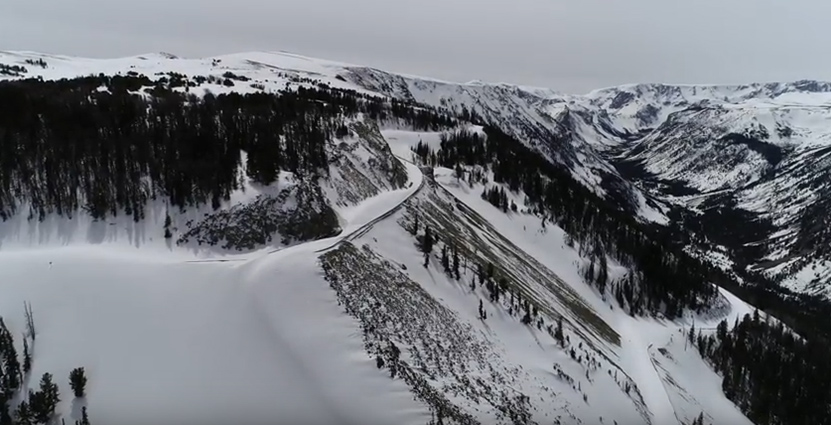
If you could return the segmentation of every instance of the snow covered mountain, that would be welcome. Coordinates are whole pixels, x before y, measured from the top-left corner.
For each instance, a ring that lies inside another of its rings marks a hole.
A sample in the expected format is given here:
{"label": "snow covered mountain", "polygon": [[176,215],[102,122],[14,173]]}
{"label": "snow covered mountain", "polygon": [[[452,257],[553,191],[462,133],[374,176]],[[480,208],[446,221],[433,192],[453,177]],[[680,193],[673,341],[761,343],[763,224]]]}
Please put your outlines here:
{"label": "snow covered mountain", "polygon": [[[23,52],[0,52],[0,79],[53,81],[91,76],[90,108],[120,88],[112,76],[128,77],[128,92],[152,102],[163,90],[203,98],[225,94],[313,94],[307,108],[327,118],[312,125],[295,115],[273,142],[289,145],[293,135],[331,124],[334,129],[300,156],[321,161],[323,173],[281,171],[271,183],[261,184],[263,169],[252,146],[236,149],[229,193],[178,206],[153,189],[127,212],[97,216],[94,209],[48,212],[38,205],[37,179],[49,180],[48,171],[18,191],[33,194],[25,200],[0,199],[16,205],[0,225],[0,313],[15,334],[24,328],[23,301],[33,304],[39,329],[32,373],[63,375],[83,364],[90,376],[87,398],[61,401],[56,416],[78,420],[81,405],[89,405],[93,423],[124,424],[133,422],[399,424],[691,424],[699,417],[711,424],[752,424],[723,391],[723,378],[688,336],[691,327],[713,336],[720,321],[737,324],[755,309],[724,288],[714,288],[706,304],[654,316],[635,315],[635,301],[616,302],[615,290],[638,278],[633,265],[601,250],[608,243],[568,232],[565,218],[543,211],[528,191],[496,178],[498,165],[427,166],[416,150],[423,145],[435,152],[447,147],[447,134],[460,131],[482,139],[492,138],[482,125],[489,124],[515,138],[625,216],[646,227],[684,225],[694,234],[689,248],[746,267],[762,267],[795,289],[825,291],[823,284],[810,285],[807,269],[824,279],[825,143],[826,96],[831,105],[830,85],[809,82],[732,87],[639,85],[604,89],[580,96],[502,84],[452,83],[280,53],[259,52],[190,60],[166,54],[97,60]],[[712,225],[713,215],[751,220],[728,236]],[[482,194],[495,188],[506,196],[502,208]],[[165,177],[148,172],[141,180],[154,189]],[[0,99],[0,114],[16,113]],[[247,129],[231,117],[227,128]]]}
{"label": "snow covered mountain", "polygon": [[[696,230],[707,240],[706,249],[725,252],[740,269],[760,271],[789,288],[804,293],[829,295],[828,259],[825,211],[829,195],[827,177],[831,84],[811,81],[785,84],[759,84],[744,86],[683,86],[641,85],[599,90],[586,96],[600,112],[589,110],[580,123],[594,141],[594,146],[649,195],[693,213],[686,226]],[[725,233],[725,226],[734,230]]]}

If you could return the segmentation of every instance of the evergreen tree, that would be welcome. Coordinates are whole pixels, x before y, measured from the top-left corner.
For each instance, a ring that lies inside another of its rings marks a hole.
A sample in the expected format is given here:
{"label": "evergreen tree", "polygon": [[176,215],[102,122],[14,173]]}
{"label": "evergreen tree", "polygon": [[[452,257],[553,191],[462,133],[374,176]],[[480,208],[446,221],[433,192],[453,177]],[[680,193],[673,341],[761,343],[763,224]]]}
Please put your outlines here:
{"label": "evergreen tree", "polygon": [[30,407],[36,421],[42,423],[47,423],[54,414],[56,406],[60,401],[58,387],[52,380],[52,375],[49,373],[44,373],[41,379],[39,391],[36,392],[30,391],[29,397]]}
{"label": "evergreen tree", "polygon": [[422,240],[422,252],[427,254],[431,253],[433,248],[434,240],[431,229],[428,225],[425,229],[425,233]]}
{"label": "evergreen tree", "polygon": [[83,406],[81,410],[82,417],[81,418],[79,422],[78,420],[78,425],[90,425],[90,422],[88,417],[87,408],[86,406]]}
{"label": "evergreen tree", "polygon": [[24,334],[23,339],[24,353],[23,370],[24,374],[28,374],[31,370],[32,362],[31,355],[29,351],[28,340]]}
{"label": "evergreen tree", "polygon": [[80,398],[85,396],[85,388],[87,381],[87,379],[85,375],[85,371],[83,367],[79,367],[72,370],[69,375],[70,385],[73,391],[75,397]]}
{"label": "evergreen tree", "polygon": [[33,415],[26,400],[21,401],[16,410],[16,421],[17,425],[34,425],[34,420]]}
{"label": "evergreen tree", "polygon": [[454,247],[453,252],[453,258],[452,269],[456,279],[458,280],[461,278],[460,273],[460,263],[458,249]]}
{"label": "evergreen tree", "polygon": [[688,341],[690,345],[694,345],[695,339],[695,328],[694,323],[693,321],[689,330],[687,337]]}
{"label": "evergreen tree", "polygon": [[9,405],[11,394],[4,392],[0,394],[0,425],[13,425],[14,423],[11,414]]}
{"label": "evergreen tree", "polygon": [[532,322],[532,319],[530,310],[526,308],[525,311],[525,313],[521,321],[523,324],[528,325]]}
{"label": "evergreen tree", "polygon": [[448,248],[446,244],[442,247],[441,256],[441,261],[443,269],[446,273],[450,274],[452,271],[450,267],[450,260],[448,252]]}

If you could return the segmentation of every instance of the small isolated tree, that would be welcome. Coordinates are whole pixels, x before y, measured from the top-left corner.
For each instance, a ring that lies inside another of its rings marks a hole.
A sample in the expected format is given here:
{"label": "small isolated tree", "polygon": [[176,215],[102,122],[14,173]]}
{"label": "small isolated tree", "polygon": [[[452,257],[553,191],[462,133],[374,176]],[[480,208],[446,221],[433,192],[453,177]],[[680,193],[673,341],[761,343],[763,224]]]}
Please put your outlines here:
{"label": "small isolated tree", "polygon": [[563,336],[562,316],[561,315],[558,319],[556,329],[554,335],[555,339],[560,343],[561,347],[564,347],[565,343]]}
{"label": "small isolated tree", "polygon": [[482,300],[480,298],[479,303],[479,317],[481,320],[485,320],[486,318],[486,312],[484,309]]}
{"label": "small isolated tree", "polygon": [[34,342],[36,338],[36,331],[33,317],[33,313],[31,305],[29,302],[24,302],[24,310],[26,321],[28,335]]}
{"label": "small isolated tree", "polygon": [[460,271],[460,260],[459,256],[458,249],[455,245],[454,247],[453,252],[453,262],[452,267],[453,273],[455,276],[456,280],[459,280],[461,278]]}
{"label": "small isolated tree", "polygon": [[171,224],[171,219],[169,213],[166,216],[164,224],[164,236],[167,240],[168,239],[172,238],[172,233],[170,229]]}
{"label": "small isolated tree", "polygon": [[452,272],[448,250],[448,246],[446,244],[442,247],[441,256],[441,260],[442,266],[445,272],[446,273],[451,274]]}
{"label": "small isolated tree", "polygon": [[433,238],[432,232],[429,226],[426,226],[424,235],[421,242],[421,250],[424,255],[424,268],[428,267],[430,254],[432,251],[434,241]]}
{"label": "small isolated tree", "polygon": [[532,322],[531,311],[529,304],[526,303],[525,308],[525,313],[521,321],[524,325],[528,325]]}
{"label": "small isolated tree", "polygon": [[424,236],[422,242],[422,251],[425,253],[431,253],[433,248],[434,240],[430,226],[426,226]]}
{"label": "small isolated tree", "polygon": [[70,385],[73,391],[75,397],[80,398],[85,396],[85,388],[87,381],[87,379],[85,375],[85,371],[83,367],[79,367],[72,370],[69,375]]}
{"label": "small isolated tree", "polygon": [[694,323],[693,323],[690,328],[687,337],[689,344],[694,346],[695,340],[695,328]]}
{"label": "small isolated tree", "polygon": [[80,421],[76,421],[77,425],[90,425],[86,406],[83,406],[81,410],[82,417],[81,417]]}
{"label": "small isolated tree", "polygon": [[24,352],[23,370],[26,375],[30,372],[32,364],[31,354],[29,350],[28,340],[24,334],[23,338]]}

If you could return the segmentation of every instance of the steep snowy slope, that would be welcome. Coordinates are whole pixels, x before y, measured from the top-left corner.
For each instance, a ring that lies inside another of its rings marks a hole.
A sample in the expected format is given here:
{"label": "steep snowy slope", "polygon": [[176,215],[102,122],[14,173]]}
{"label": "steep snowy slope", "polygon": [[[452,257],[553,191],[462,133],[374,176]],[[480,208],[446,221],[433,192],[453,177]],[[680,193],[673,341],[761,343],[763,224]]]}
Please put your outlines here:
{"label": "steep snowy slope", "polygon": [[[748,88],[700,88],[708,97],[693,103],[694,96],[679,96],[677,91],[664,92],[663,104],[626,95],[630,91],[620,91],[613,99],[623,97],[631,100],[622,106],[612,103],[620,113],[615,128],[639,131],[637,135],[624,139],[603,136],[596,125],[591,127],[598,139],[607,140],[608,157],[652,195],[693,212],[694,229],[700,226],[702,235],[719,245],[725,245],[737,253],[733,259],[743,267],[762,270],[789,287],[800,292],[828,294],[828,253],[823,247],[826,243],[824,210],[829,194],[827,186],[829,130],[831,95],[826,84],[805,84],[754,86]],[[649,122],[629,120],[646,109],[656,111],[655,127],[648,128]],[[719,230],[726,225],[738,230],[733,234],[725,234]],[[687,88],[686,94],[697,93],[694,88]],[[715,219],[721,220],[721,225],[711,223]]]}
{"label": "steep snowy slope", "polygon": [[[1,252],[2,298],[0,309],[10,327],[19,333],[24,328],[22,306],[25,299],[33,305],[38,332],[34,353],[34,374],[48,371],[61,378],[74,366],[85,365],[90,379],[86,402],[96,423],[118,424],[142,422],[209,423],[231,422],[292,424],[309,422],[359,424],[426,423],[427,410],[413,402],[406,387],[379,374],[355,337],[355,322],[342,315],[334,297],[322,278],[314,252],[340,240],[341,236],[274,252],[263,250],[228,261],[197,261],[186,251],[136,250],[124,241],[89,245],[84,241],[67,241],[66,246]],[[416,167],[409,167],[407,188],[371,197],[356,208],[341,210],[346,235],[395,206],[420,187],[421,174]],[[80,403],[67,396],[59,410],[67,420],[78,418]],[[61,383],[62,394],[70,393],[66,385]]]}

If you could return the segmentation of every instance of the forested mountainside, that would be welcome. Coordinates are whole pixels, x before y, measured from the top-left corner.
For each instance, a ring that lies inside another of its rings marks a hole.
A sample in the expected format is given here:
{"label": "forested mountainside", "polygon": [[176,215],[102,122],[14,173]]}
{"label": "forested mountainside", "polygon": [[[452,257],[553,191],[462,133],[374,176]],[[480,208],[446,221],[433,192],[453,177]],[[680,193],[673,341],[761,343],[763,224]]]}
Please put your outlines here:
{"label": "forested mountainside", "polygon": [[[693,199],[674,199],[643,177],[645,149],[636,147],[655,125],[681,116],[653,104],[668,95],[627,94],[626,88],[569,98],[552,92],[501,85],[446,83],[288,55],[246,54],[200,60],[151,55],[108,62],[4,52],[0,96],[0,259],[6,314],[14,314],[22,298],[46,309],[45,328],[32,359],[26,360],[35,335],[5,342],[3,377],[20,377],[25,362],[63,374],[68,362],[92,369],[89,398],[93,422],[122,424],[129,413],[153,422],[162,410],[182,424],[248,415],[258,423],[317,419],[334,423],[493,424],[828,423],[828,327],[824,300],[779,289],[768,275],[748,268],[753,230],[730,239],[743,244],[720,243],[716,217],[743,217],[736,208],[692,209]],[[38,409],[36,424],[66,418],[88,424],[86,398],[67,407],[55,393],[50,373],[37,393],[5,385],[0,423],[26,423],[28,405]],[[254,389],[229,396],[222,411],[206,380],[210,370],[229,383]],[[735,268],[713,260],[722,244]],[[302,397],[274,401],[272,394],[290,390]],[[86,340],[85,351],[66,347],[72,339]],[[626,110],[639,95],[650,107]],[[147,391],[162,380],[169,383],[163,394]],[[13,274],[29,276],[35,285],[18,283]],[[734,138],[740,145],[764,150],[754,143]],[[634,125],[622,125],[629,113],[636,118]],[[124,371],[125,357],[137,364]],[[178,402],[186,388],[195,393]]]}
{"label": "forested mountainside", "polygon": [[173,90],[191,83],[180,76],[153,82],[144,76],[108,77],[103,76],[56,82],[22,81],[4,83],[0,88],[3,100],[0,110],[2,133],[2,218],[17,213],[21,204],[29,206],[29,213],[42,220],[47,214],[69,214],[82,207],[96,219],[122,212],[140,221],[148,200],[159,194],[169,199],[170,206],[177,208],[210,203],[214,209],[240,187],[240,162],[245,152],[245,173],[255,184],[268,185],[277,181],[280,171],[314,179],[328,173],[327,142],[336,136],[341,138],[351,134],[347,124],[361,113],[373,120],[398,119],[419,129],[438,129],[447,127],[453,122],[450,118],[425,110],[406,108],[394,101],[388,105],[378,98],[368,98],[352,93],[330,91],[325,87],[298,90],[277,95],[258,93],[240,95],[236,93],[198,96]]}
{"label": "forested mountainside", "polygon": [[713,263],[739,273],[760,273],[785,289],[784,295],[805,298],[805,302],[819,308],[810,296],[826,297],[828,263],[823,248],[822,211],[826,202],[827,106],[831,100],[828,83],[810,81],[732,86],[642,84],[601,89],[582,96],[560,94],[550,90],[478,83],[458,84],[401,76],[363,68],[350,68],[350,79],[367,88],[384,92],[391,96],[449,108],[457,113],[498,123],[502,129],[564,167],[589,188],[645,220],[661,224],[674,223],[692,238],[686,241],[687,249],[700,252],[707,258],[725,259]]}
{"label": "forested mountainside", "polygon": [[[703,311],[720,307],[711,282],[773,307],[794,327],[788,330],[779,320],[761,320],[758,312],[738,318],[730,326],[725,319],[714,329],[696,330],[694,324],[684,336],[723,377],[722,389],[756,424],[826,423],[831,404],[825,381],[831,374],[824,359],[829,353],[827,321],[815,313],[803,311],[801,302],[787,298],[779,298],[765,286],[769,284],[759,275],[755,286],[741,286],[723,271],[689,255],[676,243],[673,234],[650,228],[628,217],[624,220],[609,203],[599,198],[516,140],[496,129],[486,127],[482,136],[463,131],[446,133],[436,151],[420,143],[413,152],[425,162],[454,170],[455,175],[465,175],[462,167],[483,165],[492,171],[493,181],[505,184],[504,188],[493,187],[480,195],[506,213],[516,206],[509,206],[505,190],[524,193],[528,203],[542,218],[560,226],[580,245],[582,252],[589,260],[582,271],[585,282],[595,285],[601,294],[613,296],[618,306],[632,314],[661,314],[673,318],[688,310]],[[607,258],[627,267],[628,273],[615,279],[609,278]],[[482,174],[471,173],[470,179]]]}

